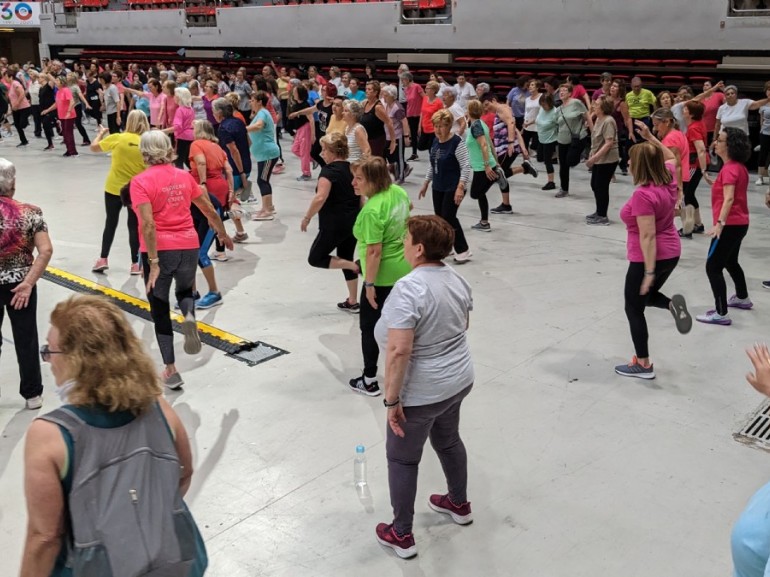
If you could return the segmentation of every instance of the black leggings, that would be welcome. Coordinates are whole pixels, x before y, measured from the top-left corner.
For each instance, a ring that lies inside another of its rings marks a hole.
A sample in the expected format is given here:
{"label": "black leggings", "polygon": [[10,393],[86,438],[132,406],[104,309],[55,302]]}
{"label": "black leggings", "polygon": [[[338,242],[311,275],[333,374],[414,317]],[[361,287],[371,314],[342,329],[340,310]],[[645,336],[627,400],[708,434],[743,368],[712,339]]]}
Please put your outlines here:
{"label": "black leggings", "polygon": [[[24,308],[17,309],[10,304],[14,296],[13,291],[20,283],[9,283],[0,285],[0,326],[1,328],[6,311],[10,321],[20,378],[19,392],[23,398],[28,399],[41,395],[43,390],[39,352],[39,339],[37,325],[37,289],[33,286],[28,303]],[[2,335],[0,335],[0,350],[3,343]]]}
{"label": "black leggings", "polygon": [[[170,294],[172,279],[175,284],[175,296],[184,317],[189,313],[194,315],[194,306],[193,289],[198,259],[198,249],[158,251],[160,274],[153,289],[147,295],[151,310],[151,314],[159,347],[164,364],[173,364],[175,360],[173,341],[173,327],[170,315]],[[142,253],[142,261],[145,280],[149,277],[150,267],[147,253]]]}
{"label": "black leggings", "polygon": [[53,147],[54,129],[57,121],[56,112],[50,112],[52,113],[45,114],[42,118],[42,125],[44,133],[48,143],[48,147]]}
{"label": "black leggings", "polygon": [[695,194],[702,177],[702,173],[700,167],[698,166],[695,168],[690,170],[690,181],[683,183],[684,199],[685,205],[690,205],[697,209],[699,208],[699,204]]}
{"label": "black leggings", "polygon": [[257,184],[259,188],[261,196],[272,195],[272,187],[269,181],[271,177],[273,169],[278,162],[278,158],[274,158],[266,161],[259,161],[257,167],[258,170],[257,175]]}
{"label": "black leggings", "polygon": [[655,267],[655,280],[647,295],[640,295],[640,289],[644,278],[645,266],[644,262],[630,262],[625,281],[625,311],[629,324],[636,357],[645,359],[649,357],[648,342],[649,334],[644,312],[645,308],[649,306],[668,310],[671,300],[659,291],[677,265],[679,257],[674,258],[657,261]]}
{"label": "black leggings", "polygon": [[569,151],[571,145],[558,143],[559,174],[560,184],[560,189],[566,192],[569,191],[570,178]]}
{"label": "black leggings", "polygon": [[758,168],[768,168],[768,164],[770,163],[770,135],[760,134],[759,136],[760,148],[758,164]]}
{"label": "black leggings", "polygon": [[540,158],[539,158],[544,164],[548,175],[554,174],[554,168],[553,159],[557,144],[554,140],[554,142],[544,143],[540,144],[539,154]]}
{"label": "black leggings", "polygon": [[618,141],[618,149],[620,158],[619,163],[619,167],[622,172],[628,172],[628,163],[629,155],[628,157],[629,145],[630,141],[627,136],[620,135]]}
{"label": "black leggings", "polygon": [[538,149],[539,145],[538,135],[536,131],[522,130],[522,136],[524,141],[525,147],[528,151],[532,150],[536,151]]}
{"label": "black leggings", "polygon": [[607,217],[607,213],[609,205],[609,189],[611,180],[618,165],[617,162],[602,164],[594,164],[591,176],[591,187],[595,196],[596,206],[596,214],[601,217]]}
{"label": "black leggings", "polygon": [[[118,224],[121,210],[123,206],[120,196],[105,192],[105,202],[106,218],[102,241],[101,258],[108,258]],[[137,216],[132,208],[127,209],[128,217],[127,221],[129,238],[129,244],[131,252],[131,261],[134,265],[139,262],[139,247],[138,224]]]}
{"label": "black leggings", "polygon": [[318,128],[319,124],[316,122],[316,139],[313,143],[311,147],[310,153],[311,159],[317,163],[320,167],[324,167],[326,163],[321,156],[322,146],[320,140],[324,135],[320,133]]}
{"label": "black leggings", "polygon": [[709,254],[706,263],[706,271],[715,300],[715,307],[718,314],[723,315],[728,313],[727,300],[727,290],[723,270],[727,270],[735,285],[736,296],[741,299],[748,298],[748,291],[744,273],[738,261],[741,244],[748,231],[748,225],[726,225],[722,230],[719,238],[713,238],[710,245]]}
{"label": "black leggings", "polygon": [[453,228],[455,233],[454,244],[455,253],[459,254],[468,251],[468,245],[461,226],[457,217],[458,205],[454,202],[455,190],[447,191],[441,191],[433,188],[432,194],[433,198],[434,213],[448,222]]}
{"label": "black leggings", "polygon": [[474,171],[471,184],[470,195],[471,198],[478,201],[481,215],[480,221],[487,221],[489,213],[489,203],[486,195],[489,190],[496,180],[490,180],[485,171]]}
{"label": "black leggings", "polygon": [[400,136],[396,142],[396,147],[392,155],[390,152],[390,141],[387,141],[386,146],[386,159],[389,164],[395,166],[395,174],[396,180],[403,180],[405,176],[406,163],[405,158],[405,144],[404,137]]}
{"label": "black leggings", "polygon": [[190,165],[189,157],[192,141],[187,140],[177,139],[176,142],[176,151],[177,157],[175,161],[175,166],[181,170],[185,165],[189,169],[191,168]]}
{"label": "black leggings", "polygon": [[374,334],[374,329],[377,322],[380,318],[383,306],[393,287],[391,286],[375,286],[375,296],[378,307],[377,309],[372,308],[366,296],[366,288],[362,287],[360,298],[360,324],[362,347],[362,351],[364,363],[364,376],[368,378],[376,378],[378,367],[379,349]]}
{"label": "black leggings", "polygon": [[28,141],[23,130],[29,125],[29,118],[31,111],[31,106],[23,109],[13,111],[12,115],[17,132],[20,140],[20,144],[27,144]]}
{"label": "black leggings", "polygon": [[75,119],[75,126],[79,133],[83,139],[83,143],[90,144],[90,139],[87,132],[82,124],[83,114],[83,104],[75,107],[76,116]]}
{"label": "black leggings", "polygon": [[120,127],[117,122],[117,113],[107,114],[107,120],[108,124],[109,134],[114,134],[120,132]]}
{"label": "black leggings", "polygon": [[38,103],[38,105],[31,105],[31,110],[34,122],[34,135],[39,138],[42,134],[42,124],[41,107]]}
{"label": "black leggings", "polygon": [[[311,246],[308,257],[308,263],[313,267],[326,269],[330,267],[332,251],[336,250],[336,256],[341,259],[353,261],[357,241],[352,233],[355,217],[351,218],[339,218],[324,222]],[[346,281],[355,280],[358,275],[353,271],[342,269]]]}
{"label": "black leggings", "polygon": [[417,154],[418,146],[418,137],[420,121],[420,116],[411,116],[407,118],[408,125],[410,129],[412,152],[413,156]]}

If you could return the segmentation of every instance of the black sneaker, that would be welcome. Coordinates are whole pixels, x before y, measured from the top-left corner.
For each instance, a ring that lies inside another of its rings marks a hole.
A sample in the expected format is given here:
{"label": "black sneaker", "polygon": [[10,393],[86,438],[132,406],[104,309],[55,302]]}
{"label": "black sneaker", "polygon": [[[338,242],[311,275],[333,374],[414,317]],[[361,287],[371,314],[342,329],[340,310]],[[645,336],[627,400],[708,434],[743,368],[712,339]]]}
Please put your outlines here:
{"label": "black sneaker", "polygon": [[356,314],[360,313],[360,306],[358,303],[354,304],[349,303],[348,299],[340,303],[337,303],[337,307],[339,310],[346,311],[351,313]]}
{"label": "black sneaker", "polygon": [[364,376],[362,376],[349,380],[349,387],[355,392],[367,395],[368,396],[379,396],[381,392],[379,387],[377,381],[370,384],[366,384]]}
{"label": "black sneaker", "polygon": [[538,172],[527,159],[522,162],[522,166],[525,174],[529,174],[535,178],[537,178],[538,174]]}
{"label": "black sneaker", "polygon": [[554,182],[548,182],[540,189],[545,191],[550,190],[555,190],[556,187]]}
{"label": "black sneaker", "polygon": [[683,229],[679,228],[681,229],[678,229],[678,236],[681,238],[693,239],[692,233],[684,233]]}
{"label": "black sneaker", "polygon": [[762,286],[765,290],[766,289],[770,290],[770,281],[762,281]]}
{"label": "black sneaker", "polygon": [[410,161],[414,161],[418,160],[418,156],[415,152],[415,154],[413,154],[406,160]]}
{"label": "black sneaker", "polygon": [[511,205],[502,204],[490,210],[491,213],[496,214],[513,214],[512,207]]}
{"label": "black sneaker", "polygon": [[692,232],[698,234],[704,234],[705,232],[705,226],[702,224],[695,224]]}

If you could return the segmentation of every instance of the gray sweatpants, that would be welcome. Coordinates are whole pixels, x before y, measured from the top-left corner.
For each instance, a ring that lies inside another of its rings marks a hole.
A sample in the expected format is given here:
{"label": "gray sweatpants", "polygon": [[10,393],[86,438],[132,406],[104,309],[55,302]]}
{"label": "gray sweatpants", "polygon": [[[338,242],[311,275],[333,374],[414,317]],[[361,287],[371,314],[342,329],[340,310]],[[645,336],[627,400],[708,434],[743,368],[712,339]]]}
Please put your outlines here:
{"label": "gray sweatpants", "polygon": [[425,442],[429,438],[442,466],[447,482],[449,496],[453,503],[461,504],[467,502],[467,454],[459,433],[460,406],[464,398],[468,395],[472,388],[472,384],[459,393],[441,402],[429,405],[404,407],[406,422],[401,424],[405,434],[403,438],[396,436],[386,423],[386,451],[391,502],[394,513],[394,525],[398,535],[411,534],[417,485],[418,469]]}

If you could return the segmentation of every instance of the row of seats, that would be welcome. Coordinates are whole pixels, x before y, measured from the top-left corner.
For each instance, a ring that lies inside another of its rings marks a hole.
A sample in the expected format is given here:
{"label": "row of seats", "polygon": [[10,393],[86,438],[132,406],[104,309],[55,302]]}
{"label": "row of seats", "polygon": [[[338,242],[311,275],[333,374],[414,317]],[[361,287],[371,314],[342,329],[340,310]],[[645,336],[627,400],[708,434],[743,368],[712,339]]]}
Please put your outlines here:
{"label": "row of seats", "polygon": [[477,63],[546,65],[583,66],[609,66],[628,67],[632,66],[645,67],[716,67],[720,62],[719,60],[703,59],[665,59],[645,58],[641,59],[617,58],[548,57],[542,58],[518,57],[462,56],[454,58],[455,62],[477,64]]}

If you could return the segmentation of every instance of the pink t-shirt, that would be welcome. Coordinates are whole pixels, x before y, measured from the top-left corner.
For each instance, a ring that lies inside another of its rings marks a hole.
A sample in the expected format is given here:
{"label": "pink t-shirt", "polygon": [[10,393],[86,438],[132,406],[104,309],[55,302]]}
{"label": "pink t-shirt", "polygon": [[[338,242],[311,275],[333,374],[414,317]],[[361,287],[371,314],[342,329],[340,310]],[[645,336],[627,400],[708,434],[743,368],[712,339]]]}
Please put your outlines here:
{"label": "pink t-shirt", "polygon": [[585,88],[582,84],[578,84],[573,87],[572,97],[584,103],[584,96],[588,94]]}
{"label": "pink t-shirt", "polygon": [[713,132],[715,128],[716,117],[718,109],[725,101],[725,95],[721,92],[716,92],[702,101],[705,108],[703,116],[703,120],[706,126],[707,132]]}
{"label": "pink t-shirt", "polygon": [[[644,262],[644,256],[641,248],[639,227],[636,218],[640,216],[647,216],[651,215],[655,217],[656,237],[656,260],[663,260],[679,257],[681,253],[681,243],[674,222],[674,210],[678,195],[676,182],[673,178],[670,184],[661,186],[651,185],[643,185],[637,188],[629,200],[620,211],[620,217],[627,227],[627,257],[630,262]],[[667,164],[668,169],[673,173],[674,168],[672,164]]]}
{"label": "pink t-shirt", "polygon": [[160,119],[161,111],[165,111],[166,105],[165,103],[166,99],[166,95],[162,93],[154,95],[150,92],[145,92],[144,96],[148,99],[150,108],[150,124],[154,127],[160,127]]}
{"label": "pink t-shirt", "polygon": [[176,111],[173,121],[174,133],[175,138],[188,141],[193,141],[194,139],[193,122],[195,118],[195,112],[191,107],[179,106]]}
{"label": "pink t-shirt", "polygon": [[30,103],[26,96],[24,87],[18,80],[14,80],[8,93],[9,98],[12,110],[22,110],[30,107]]}
{"label": "pink t-shirt", "polygon": [[156,227],[156,243],[157,251],[199,249],[198,236],[193,224],[190,208],[192,200],[201,195],[201,189],[190,174],[169,164],[152,166],[132,179],[130,186],[130,191],[132,206],[137,215],[140,234],[140,251],[146,252],[145,241],[141,233],[143,224],[139,209],[140,205],[150,202]]}
{"label": "pink t-shirt", "polygon": [[680,131],[675,129],[671,129],[662,140],[663,145],[670,149],[677,148],[681,157],[682,173],[682,182],[689,182],[690,178],[689,147],[686,136]]}
{"label": "pink t-shirt", "polygon": [[724,200],[724,185],[734,185],[734,199],[726,220],[726,225],[749,225],[749,213],[747,203],[747,191],[749,180],[749,175],[745,165],[729,159],[722,167],[712,187],[712,211],[714,225],[719,218]]}
{"label": "pink t-shirt", "polygon": [[76,116],[75,109],[69,110],[70,103],[72,102],[73,96],[69,88],[63,87],[58,89],[55,99],[57,108],[57,115],[60,120],[69,119],[74,119]]}
{"label": "pink t-shirt", "polygon": [[[420,116],[423,98],[423,90],[419,84],[414,82],[406,88],[406,113],[407,117],[415,117]],[[416,138],[415,134],[412,138]]]}

